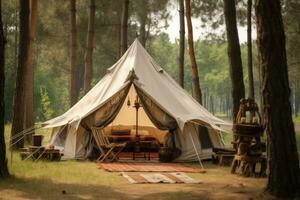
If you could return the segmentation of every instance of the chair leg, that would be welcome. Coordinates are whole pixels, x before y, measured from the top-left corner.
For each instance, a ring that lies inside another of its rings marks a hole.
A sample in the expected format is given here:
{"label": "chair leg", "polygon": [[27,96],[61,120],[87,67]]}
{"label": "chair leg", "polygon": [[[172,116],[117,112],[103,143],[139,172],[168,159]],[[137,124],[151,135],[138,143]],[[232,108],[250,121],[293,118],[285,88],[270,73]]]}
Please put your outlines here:
{"label": "chair leg", "polygon": [[97,160],[99,163],[101,160],[105,155],[106,154],[104,150],[100,147],[100,155]]}
{"label": "chair leg", "polygon": [[[101,162],[102,162],[108,158],[108,156],[110,156],[113,152],[111,151],[113,151],[115,147],[113,147],[109,149],[100,161]],[[113,153],[113,155],[114,155],[114,154]],[[110,160],[109,159],[109,161],[110,161]]]}
{"label": "chair leg", "polygon": [[99,161],[103,158],[104,154],[102,153],[101,153],[97,160],[98,161]]}
{"label": "chair leg", "polygon": [[118,160],[118,156],[122,151],[125,147],[126,146],[122,147],[119,147],[119,149],[115,154],[112,159],[111,162],[117,160]]}

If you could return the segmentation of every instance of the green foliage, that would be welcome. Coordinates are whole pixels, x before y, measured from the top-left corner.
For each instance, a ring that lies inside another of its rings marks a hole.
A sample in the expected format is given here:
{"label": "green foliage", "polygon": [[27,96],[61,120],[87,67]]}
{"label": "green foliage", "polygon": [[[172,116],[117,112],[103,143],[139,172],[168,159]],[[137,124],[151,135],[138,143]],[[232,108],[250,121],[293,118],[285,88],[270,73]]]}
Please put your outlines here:
{"label": "green foliage", "polygon": [[41,100],[40,99],[41,103],[41,107],[42,111],[43,121],[49,119],[51,119],[53,116],[54,112],[52,108],[51,107],[51,103],[46,89],[44,88],[40,88]]}
{"label": "green foliage", "polygon": [[[220,39],[225,40],[225,33],[223,34],[219,34],[223,32],[224,32],[223,29],[225,24],[223,6],[224,8],[223,0],[203,0],[199,1],[191,1],[191,12],[193,16],[199,18],[200,24],[202,28],[206,28],[210,30],[211,31],[206,32],[204,36],[205,38],[210,39],[212,40],[217,38]],[[246,26],[247,4],[247,0],[239,0],[241,1],[236,1],[236,9],[237,23],[241,26]]]}
{"label": "green foliage", "polygon": [[300,33],[300,2],[296,0],[284,0],[283,3],[284,4],[283,9],[283,16],[285,28],[286,40],[287,58],[289,71],[289,75],[290,85],[292,93],[291,97],[292,101],[292,107],[295,114],[300,113],[299,109],[300,107],[300,81],[299,83],[300,77],[300,39],[299,41]]}
{"label": "green foliage", "polygon": [[[69,77],[69,2],[56,0],[38,1],[37,31],[35,41],[34,64],[34,104],[37,121],[63,114],[69,107],[68,103],[69,97],[68,91]],[[138,30],[143,16],[146,20],[146,27],[148,36],[146,48],[152,56],[174,79],[178,81],[178,57],[179,41],[171,42],[167,34],[162,33],[164,26],[168,24],[168,9],[176,8],[176,2],[167,0],[159,1],[154,0],[148,1],[130,1],[128,29],[128,45],[135,39],[135,34]],[[210,35],[209,39],[204,39],[195,42],[195,52],[200,78],[200,82],[204,99],[204,106],[210,110],[217,113],[230,114],[231,98],[230,90],[231,86],[229,75],[227,48],[226,42],[222,36]],[[100,0],[96,2],[95,27],[95,37],[93,59],[93,80],[91,84],[95,85],[106,73],[106,69],[117,61],[119,48],[118,44],[121,7],[121,0],[112,1]],[[15,69],[17,64],[18,30],[18,0],[3,1],[3,16],[4,28],[7,42],[6,47],[6,75],[5,102],[6,108],[5,119],[8,123],[12,117],[11,111],[12,107],[15,76]],[[285,0],[287,5],[285,9],[290,11],[285,13],[285,21],[287,29],[287,40],[288,60],[290,64],[292,89],[295,89],[294,84],[299,78],[299,73],[294,73],[298,68],[292,63],[300,63],[298,54],[299,42],[298,23],[292,20],[300,21],[299,12],[294,12],[300,6],[296,0]],[[78,60],[78,85],[79,99],[83,96],[81,92],[84,70],[84,56],[86,45],[88,10],[89,2],[85,0],[77,0]],[[200,17],[207,27],[216,28],[222,26],[223,4],[220,0],[206,1],[192,1],[192,9],[194,17]],[[191,69],[187,47],[186,47],[184,64],[185,70],[185,89],[192,94]],[[257,101],[259,101],[258,88],[258,71],[256,43],[253,41],[254,77]],[[241,48],[243,64],[247,63],[247,52],[246,45],[242,43]],[[237,2],[237,9],[245,9],[245,1]],[[246,89],[247,91],[247,71],[245,67],[244,72]],[[45,88],[45,94],[41,88]]]}

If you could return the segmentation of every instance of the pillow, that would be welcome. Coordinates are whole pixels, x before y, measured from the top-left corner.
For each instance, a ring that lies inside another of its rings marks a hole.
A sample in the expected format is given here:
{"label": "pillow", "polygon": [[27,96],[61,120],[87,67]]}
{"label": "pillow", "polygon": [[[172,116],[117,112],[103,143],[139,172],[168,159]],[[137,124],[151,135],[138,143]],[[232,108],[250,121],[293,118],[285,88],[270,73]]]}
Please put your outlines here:
{"label": "pillow", "polygon": [[130,135],[130,130],[128,129],[124,129],[122,130],[113,130],[111,131],[111,135]]}

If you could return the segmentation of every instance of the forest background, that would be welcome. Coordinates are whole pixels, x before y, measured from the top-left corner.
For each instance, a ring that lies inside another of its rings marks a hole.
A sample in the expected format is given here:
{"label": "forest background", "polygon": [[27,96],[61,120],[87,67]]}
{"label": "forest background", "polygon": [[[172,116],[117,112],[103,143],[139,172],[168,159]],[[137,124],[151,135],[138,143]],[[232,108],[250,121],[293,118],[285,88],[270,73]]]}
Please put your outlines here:
{"label": "forest background", "polygon": [[[69,65],[70,61],[69,50],[70,27],[69,20],[69,1],[48,0],[38,2],[38,11],[34,49],[34,102],[35,122],[43,121],[62,114],[70,107],[68,86],[70,70]],[[209,111],[222,118],[231,119],[232,102],[226,39],[222,1],[204,2],[194,1],[191,6],[194,26],[201,27],[201,35],[194,34],[195,53],[203,97],[203,104]],[[150,54],[174,79],[178,81],[178,62],[179,40],[170,38],[166,30],[171,22],[178,23],[178,33],[179,31],[179,16],[170,14],[178,11],[177,0],[163,0],[159,1],[133,1],[129,5],[128,36],[128,44],[132,43],[138,33],[143,32],[142,42]],[[111,1],[97,0],[96,5],[93,62],[93,74],[92,85],[96,84],[106,73],[106,69],[116,62],[120,56],[120,15],[122,7],[120,0]],[[283,7],[283,14],[287,40],[287,50],[289,70],[289,80],[292,93],[291,97],[292,109],[295,116],[299,113],[300,91],[300,43],[300,1],[286,0]],[[3,13],[4,31],[7,42],[5,56],[6,63],[5,98],[5,122],[9,124],[12,120],[13,95],[18,57],[18,17],[19,4],[17,0],[3,1]],[[78,0],[76,16],[77,24],[77,63],[76,86],[78,91],[76,95],[78,100],[83,96],[84,72],[84,56],[86,49],[86,37],[88,30],[88,17],[89,1],[83,0]],[[187,42],[185,42],[184,81],[185,89],[192,94],[192,87],[191,68],[188,56]],[[259,94],[259,72],[257,58],[256,41],[253,39],[253,64],[255,93],[256,101],[260,103]],[[241,1],[237,5],[237,15],[239,27],[246,27],[246,18],[247,2]],[[248,92],[247,53],[247,42],[241,42],[241,54],[243,63],[245,88]]]}

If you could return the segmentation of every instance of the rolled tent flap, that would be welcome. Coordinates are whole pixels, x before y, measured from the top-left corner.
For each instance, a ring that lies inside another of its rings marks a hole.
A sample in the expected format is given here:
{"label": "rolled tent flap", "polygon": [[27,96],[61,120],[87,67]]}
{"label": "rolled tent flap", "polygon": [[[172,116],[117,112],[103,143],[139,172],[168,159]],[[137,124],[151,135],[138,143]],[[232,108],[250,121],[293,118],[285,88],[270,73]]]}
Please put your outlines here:
{"label": "rolled tent flap", "polygon": [[102,127],[106,126],[112,122],[115,118],[119,112],[125,100],[131,85],[132,84],[128,84],[127,86],[114,95],[102,106],[97,110],[85,118],[81,121],[81,124],[85,129],[90,130],[90,127],[96,126],[98,127]]}
{"label": "rolled tent flap", "polygon": [[151,121],[158,129],[165,130],[174,130],[178,128],[177,123],[175,119],[166,112],[159,107],[150,97],[137,86],[135,84],[135,88],[138,95],[140,99],[142,105],[147,115]]}

